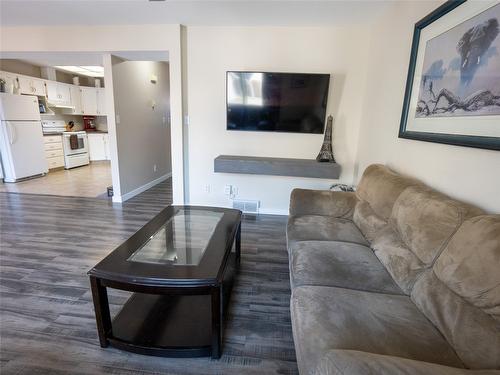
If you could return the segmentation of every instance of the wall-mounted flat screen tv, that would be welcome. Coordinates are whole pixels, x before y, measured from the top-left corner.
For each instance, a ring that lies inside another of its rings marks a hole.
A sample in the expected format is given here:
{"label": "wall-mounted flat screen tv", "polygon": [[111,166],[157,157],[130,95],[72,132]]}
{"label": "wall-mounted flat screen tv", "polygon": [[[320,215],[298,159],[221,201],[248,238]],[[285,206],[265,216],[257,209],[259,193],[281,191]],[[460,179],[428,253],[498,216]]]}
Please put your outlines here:
{"label": "wall-mounted flat screen tv", "polygon": [[227,130],[287,132],[321,134],[324,130],[325,119],[330,78],[330,74],[314,74],[259,72],[228,71],[226,78],[227,124]]}

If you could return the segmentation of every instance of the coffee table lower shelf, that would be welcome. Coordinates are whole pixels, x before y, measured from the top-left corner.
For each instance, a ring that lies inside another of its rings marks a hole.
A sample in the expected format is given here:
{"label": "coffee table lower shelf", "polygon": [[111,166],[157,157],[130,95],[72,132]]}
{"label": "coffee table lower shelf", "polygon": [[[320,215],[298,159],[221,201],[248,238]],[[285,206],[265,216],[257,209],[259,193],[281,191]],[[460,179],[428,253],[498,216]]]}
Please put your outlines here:
{"label": "coffee table lower shelf", "polygon": [[140,354],[169,357],[193,357],[210,356],[212,351],[211,344],[211,295],[154,295],[138,293],[134,293],[112,321],[112,331],[108,338],[110,344],[117,348]]}

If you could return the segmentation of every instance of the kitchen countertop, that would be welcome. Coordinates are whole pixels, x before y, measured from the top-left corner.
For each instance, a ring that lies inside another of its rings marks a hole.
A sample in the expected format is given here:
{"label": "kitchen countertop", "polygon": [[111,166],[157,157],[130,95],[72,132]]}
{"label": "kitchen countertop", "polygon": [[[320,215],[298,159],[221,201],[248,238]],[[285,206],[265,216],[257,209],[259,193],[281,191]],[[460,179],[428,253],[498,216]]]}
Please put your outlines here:
{"label": "kitchen countertop", "polygon": [[[108,131],[101,130],[98,130],[94,131],[86,131],[87,134],[108,134]],[[50,136],[57,135],[61,135],[64,133],[60,132],[58,133],[43,133],[43,136]]]}
{"label": "kitchen countertop", "polygon": [[107,134],[108,132],[109,131],[100,130],[96,130],[94,131],[86,131],[87,134]]}

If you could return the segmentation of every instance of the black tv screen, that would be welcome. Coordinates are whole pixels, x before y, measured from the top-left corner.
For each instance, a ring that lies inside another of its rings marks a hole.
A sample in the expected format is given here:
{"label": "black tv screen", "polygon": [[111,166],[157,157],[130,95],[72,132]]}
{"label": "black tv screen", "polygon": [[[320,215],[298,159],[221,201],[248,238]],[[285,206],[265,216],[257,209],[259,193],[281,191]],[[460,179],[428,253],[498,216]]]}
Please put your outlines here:
{"label": "black tv screen", "polygon": [[227,124],[227,130],[260,131],[310,133],[323,134],[325,120],[330,74],[310,74],[227,71],[226,78]]}

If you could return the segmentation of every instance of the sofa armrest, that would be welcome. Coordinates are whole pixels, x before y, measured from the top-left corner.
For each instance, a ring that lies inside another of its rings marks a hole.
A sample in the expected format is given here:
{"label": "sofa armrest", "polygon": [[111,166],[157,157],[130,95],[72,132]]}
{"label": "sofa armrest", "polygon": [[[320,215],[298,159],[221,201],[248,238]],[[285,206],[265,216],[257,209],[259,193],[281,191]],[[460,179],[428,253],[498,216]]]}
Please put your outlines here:
{"label": "sofa armrest", "polygon": [[311,369],[311,375],[373,375],[377,374],[392,375],[401,374],[424,375],[490,375],[499,374],[498,370],[471,370],[453,367],[415,360],[392,356],[351,350],[329,350],[322,358],[316,369]]}
{"label": "sofa armrest", "polygon": [[344,192],[321,190],[294,189],[291,193],[289,215],[317,215],[330,216],[342,218],[352,218],[354,207],[357,201],[357,198],[354,192]]}

